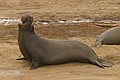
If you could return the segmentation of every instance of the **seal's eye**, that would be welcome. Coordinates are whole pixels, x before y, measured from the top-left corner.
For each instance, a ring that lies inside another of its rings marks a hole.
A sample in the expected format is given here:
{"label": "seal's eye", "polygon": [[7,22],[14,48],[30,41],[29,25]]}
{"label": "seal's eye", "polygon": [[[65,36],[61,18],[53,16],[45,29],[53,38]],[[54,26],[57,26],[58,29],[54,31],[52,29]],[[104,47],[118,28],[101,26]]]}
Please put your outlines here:
{"label": "seal's eye", "polygon": [[26,21],[21,22],[24,24],[25,22]]}

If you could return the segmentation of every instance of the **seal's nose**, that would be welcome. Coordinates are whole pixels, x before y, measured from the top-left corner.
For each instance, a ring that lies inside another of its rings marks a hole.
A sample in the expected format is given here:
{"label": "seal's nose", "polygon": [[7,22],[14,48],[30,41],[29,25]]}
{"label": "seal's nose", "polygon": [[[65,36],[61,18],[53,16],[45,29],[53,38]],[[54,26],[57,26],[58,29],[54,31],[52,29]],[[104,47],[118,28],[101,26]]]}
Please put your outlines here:
{"label": "seal's nose", "polygon": [[26,17],[24,16],[22,17],[21,18],[21,22],[24,24],[26,20]]}
{"label": "seal's nose", "polygon": [[21,27],[23,25],[20,23],[19,22],[18,27]]}
{"label": "seal's nose", "polygon": [[19,21],[18,25],[19,27],[22,26],[23,22],[21,21]]}
{"label": "seal's nose", "polygon": [[23,24],[25,22],[20,21],[19,24]]}

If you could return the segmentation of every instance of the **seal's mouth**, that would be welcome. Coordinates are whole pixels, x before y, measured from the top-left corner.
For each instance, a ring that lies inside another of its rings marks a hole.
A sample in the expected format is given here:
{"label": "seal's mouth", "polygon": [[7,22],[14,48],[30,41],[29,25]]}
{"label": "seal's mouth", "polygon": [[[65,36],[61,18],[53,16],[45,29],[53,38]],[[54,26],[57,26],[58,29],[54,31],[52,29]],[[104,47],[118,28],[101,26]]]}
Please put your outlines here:
{"label": "seal's mouth", "polygon": [[21,22],[17,25],[19,26],[20,26],[20,27],[26,23],[25,21],[19,21]]}
{"label": "seal's mouth", "polygon": [[22,21],[22,24],[25,24],[25,21]]}
{"label": "seal's mouth", "polygon": [[25,20],[24,22],[22,21],[20,21],[19,25],[21,25],[25,24]]}
{"label": "seal's mouth", "polygon": [[27,22],[27,17],[25,16],[24,18],[24,15],[21,19],[21,23],[24,24]]}

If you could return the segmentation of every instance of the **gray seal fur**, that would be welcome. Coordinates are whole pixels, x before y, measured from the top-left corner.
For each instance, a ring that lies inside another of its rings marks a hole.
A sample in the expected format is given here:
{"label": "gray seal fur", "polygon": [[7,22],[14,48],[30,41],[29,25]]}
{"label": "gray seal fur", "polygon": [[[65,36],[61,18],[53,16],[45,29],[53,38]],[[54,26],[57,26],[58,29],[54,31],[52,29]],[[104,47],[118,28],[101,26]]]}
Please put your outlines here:
{"label": "gray seal fur", "polygon": [[99,58],[91,48],[85,44],[79,41],[61,40],[57,40],[47,39],[40,37],[35,33],[34,28],[33,22],[33,18],[32,16],[27,14],[28,15],[25,15],[21,18],[22,24],[18,24],[19,30],[18,37],[18,41],[19,47],[21,52],[24,57],[16,60],[25,60],[30,61],[31,65],[30,66],[30,70],[35,69],[43,65],[52,65],[65,63],[72,62],[82,62],[91,63],[99,66],[100,67],[104,68],[105,67],[111,67],[113,65],[112,62],[103,60]]}
{"label": "gray seal fur", "polygon": [[99,36],[98,37],[96,40],[97,41],[90,46],[92,47],[101,47],[103,45],[119,45],[120,43],[120,27],[115,27],[111,28],[104,32]]}

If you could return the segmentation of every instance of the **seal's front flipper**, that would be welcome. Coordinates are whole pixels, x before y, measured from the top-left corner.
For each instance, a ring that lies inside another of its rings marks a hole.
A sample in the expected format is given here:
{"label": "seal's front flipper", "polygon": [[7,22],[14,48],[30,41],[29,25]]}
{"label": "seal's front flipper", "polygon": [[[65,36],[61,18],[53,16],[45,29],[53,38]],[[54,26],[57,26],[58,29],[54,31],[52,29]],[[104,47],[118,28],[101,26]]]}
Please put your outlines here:
{"label": "seal's front flipper", "polygon": [[15,60],[26,60],[26,58],[22,57],[24,58],[18,58]]}
{"label": "seal's front flipper", "polygon": [[30,70],[36,69],[40,66],[39,65],[37,62],[33,61],[31,63]]}

